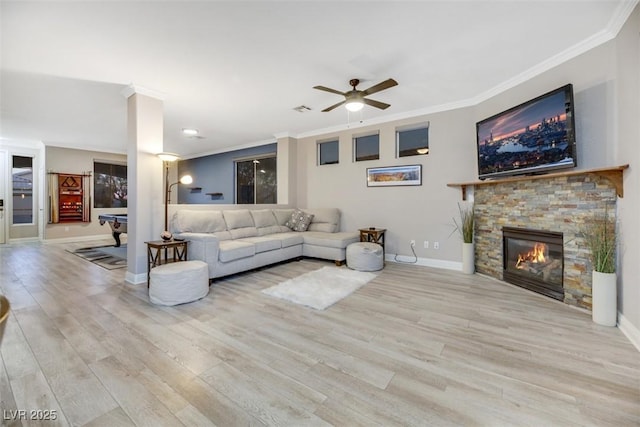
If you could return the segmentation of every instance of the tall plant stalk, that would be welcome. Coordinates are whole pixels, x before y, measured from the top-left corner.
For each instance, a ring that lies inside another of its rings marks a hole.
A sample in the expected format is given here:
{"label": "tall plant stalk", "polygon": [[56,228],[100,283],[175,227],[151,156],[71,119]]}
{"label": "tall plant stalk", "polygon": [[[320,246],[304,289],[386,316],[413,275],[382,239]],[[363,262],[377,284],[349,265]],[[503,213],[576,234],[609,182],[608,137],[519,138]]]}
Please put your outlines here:
{"label": "tall plant stalk", "polygon": [[464,207],[458,204],[459,212],[459,219],[453,218],[455,228],[460,234],[462,238],[464,243],[473,243],[474,233],[474,225],[475,221],[474,210],[474,206],[472,205]]}
{"label": "tall plant stalk", "polygon": [[595,218],[587,224],[583,232],[584,238],[587,246],[590,252],[590,259],[594,270],[603,273],[615,273],[616,269],[616,255],[617,237],[616,222],[608,217],[606,211],[603,216]]}

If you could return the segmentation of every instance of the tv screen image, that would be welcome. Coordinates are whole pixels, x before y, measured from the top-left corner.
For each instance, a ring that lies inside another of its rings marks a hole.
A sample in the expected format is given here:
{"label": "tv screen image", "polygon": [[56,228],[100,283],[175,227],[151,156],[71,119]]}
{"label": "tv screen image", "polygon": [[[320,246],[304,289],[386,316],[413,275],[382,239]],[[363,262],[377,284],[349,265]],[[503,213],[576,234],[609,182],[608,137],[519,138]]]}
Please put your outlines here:
{"label": "tv screen image", "polygon": [[574,126],[573,91],[572,85],[568,84],[510,109],[476,123],[478,163],[479,179],[509,175],[540,173],[555,169],[576,167],[577,163],[576,158]]}

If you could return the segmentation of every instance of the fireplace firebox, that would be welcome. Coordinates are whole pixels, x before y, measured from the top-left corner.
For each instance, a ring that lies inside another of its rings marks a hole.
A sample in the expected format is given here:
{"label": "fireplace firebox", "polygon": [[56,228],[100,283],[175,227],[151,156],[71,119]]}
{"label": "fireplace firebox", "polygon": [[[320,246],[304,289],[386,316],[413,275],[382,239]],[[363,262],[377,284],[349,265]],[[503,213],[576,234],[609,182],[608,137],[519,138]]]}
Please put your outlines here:
{"label": "fireplace firebox", "polygon": [[564,301],[563,280],[564,265],[563,244],[563,233],[517,228],[503,227],[503,280],[561,301]]}

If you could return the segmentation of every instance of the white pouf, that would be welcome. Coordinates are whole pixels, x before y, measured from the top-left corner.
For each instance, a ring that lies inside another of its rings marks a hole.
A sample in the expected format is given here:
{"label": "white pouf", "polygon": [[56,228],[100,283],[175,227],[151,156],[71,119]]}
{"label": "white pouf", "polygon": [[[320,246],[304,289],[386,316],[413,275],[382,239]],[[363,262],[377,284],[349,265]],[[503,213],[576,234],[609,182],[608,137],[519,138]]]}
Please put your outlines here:
{"label": "white pouf", "polygon": [[346,256],[347,266],[352,269],[360,271],[376,271],[381,270],[384,266],[383,249],[379,244],[368,242],[359,242],[348,245],[346,252]]}
{"label": "white pouf", "polygon": [[208,294],[209,288],[208,266],[205,262],[196,260],[191,261],[177,262],[161,265],[152,269],[150,273],[149,296],[151,302],[155,304],[171,306],[191,302],[202,298]]}

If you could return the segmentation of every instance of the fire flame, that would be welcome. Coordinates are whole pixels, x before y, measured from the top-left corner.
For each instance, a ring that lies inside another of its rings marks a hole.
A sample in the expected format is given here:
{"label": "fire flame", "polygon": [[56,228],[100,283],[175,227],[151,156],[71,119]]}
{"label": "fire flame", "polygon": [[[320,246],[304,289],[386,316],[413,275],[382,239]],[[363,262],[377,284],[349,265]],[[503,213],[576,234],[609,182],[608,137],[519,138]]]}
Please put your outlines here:
{"label": "fire flame", "polygon": [[538,263],[542,263],[546,262],[545,254],[547,250],[547,245],[540,243],[536,243],[533,249],[525,254],[518,254],[518,259],[516,263],[516,268],[521,269],[523,268],[522,263],[525,262]]}

